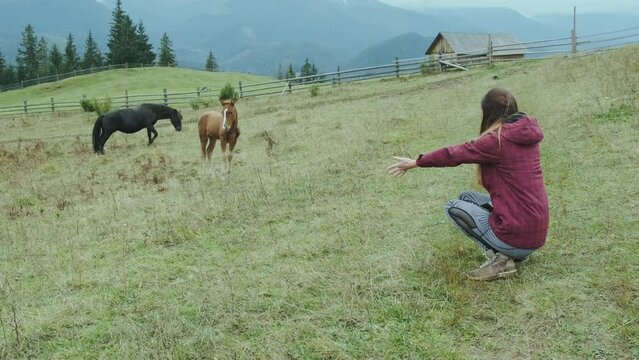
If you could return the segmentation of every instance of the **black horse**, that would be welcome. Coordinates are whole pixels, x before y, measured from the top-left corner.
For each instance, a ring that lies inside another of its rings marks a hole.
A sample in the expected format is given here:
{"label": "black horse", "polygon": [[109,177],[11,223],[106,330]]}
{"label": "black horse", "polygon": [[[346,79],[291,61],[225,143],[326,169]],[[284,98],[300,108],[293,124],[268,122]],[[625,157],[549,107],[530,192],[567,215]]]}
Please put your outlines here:
{"label": "black horse", "polygon": [[116,131],[120,131],[126,133],[134,133],[146,127],[150,146],[158,135],[154,127],[155,123],[160,119],[170,119],[176,131],[181,131],[182,126],[181,124],[182,116],[180,112],[170,107],[158,104],[143,104],[131,109],[123,109],[111,111],[98,118],[95,123],[93,130],[93,147],[96,154],[104,154],[104,145],[112,134]]}

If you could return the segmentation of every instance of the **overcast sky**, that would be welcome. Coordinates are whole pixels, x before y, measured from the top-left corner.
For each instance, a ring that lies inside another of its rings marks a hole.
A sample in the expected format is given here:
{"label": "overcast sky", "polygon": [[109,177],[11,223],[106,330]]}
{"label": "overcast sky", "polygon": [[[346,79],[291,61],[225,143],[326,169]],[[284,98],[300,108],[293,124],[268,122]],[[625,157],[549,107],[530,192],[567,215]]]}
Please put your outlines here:
{"label": "overcast sky", "polygon": [[534,16],[548,14],[572,14],[573,6],[577,6],[577,13],[606,12],[611,13],[634,14],[639,15],[639,0],[531,0],[513,0],[509,1],[499,0],[379,0],[382,2],[399,7],[414,9],[435,8],[466,7],[509,7],[527,16]]}
{"label": "overcast sky", "polygon": [[[507,7],[515,10],[526,16],[533,16],[551,14],[572,15],[573,7],[577,6],[577,13],[583,14],[597,12],[613,13],[639,16],[639,0],[396,0],[378,0],[384,3],[403,8],[415,10],[421,10],[433,8],[476,7]],[[97,0],[98,2],[107,3],[111,3],[111,0]],[[349,0],[342,0],[346,2]]]}

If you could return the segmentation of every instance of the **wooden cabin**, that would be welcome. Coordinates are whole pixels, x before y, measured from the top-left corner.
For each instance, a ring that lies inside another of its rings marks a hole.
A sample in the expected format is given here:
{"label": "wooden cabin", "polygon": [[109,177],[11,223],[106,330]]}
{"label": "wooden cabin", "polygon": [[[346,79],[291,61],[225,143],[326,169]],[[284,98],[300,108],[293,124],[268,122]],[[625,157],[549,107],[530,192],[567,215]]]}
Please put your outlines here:
{"label": "wooden cabin", "polygon": [[450,32],[439,32],[424,54],[441,57],[442,55],[463,57],[474,56],[486,56],[488,53],[489,41],[492,45],[492,57],[493,61],[520,59],[523,58],[527,48],[513,34],[501,34]]}

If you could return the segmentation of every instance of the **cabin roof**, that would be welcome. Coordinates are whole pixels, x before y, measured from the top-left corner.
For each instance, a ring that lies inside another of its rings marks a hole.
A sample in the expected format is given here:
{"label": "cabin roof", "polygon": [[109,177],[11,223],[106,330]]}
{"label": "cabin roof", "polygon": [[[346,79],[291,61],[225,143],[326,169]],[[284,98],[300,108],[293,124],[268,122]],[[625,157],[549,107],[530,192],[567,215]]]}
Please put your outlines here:
{"label": "cabin roof", "polygon": [[492,42],[493,46],[511,45],[500,50],[495,48],[496,55],[504,55],[523,54],[526,52],[526,48],[517,37],[511,34],[503,33],[475,33],[453,32],[440,32],[435,38],[426,51],[426,54],[433,54],[434,49],[436,44],[443,39],[448,43],[455,53],[462,54],[483,54],[487,53],[489,37]]}

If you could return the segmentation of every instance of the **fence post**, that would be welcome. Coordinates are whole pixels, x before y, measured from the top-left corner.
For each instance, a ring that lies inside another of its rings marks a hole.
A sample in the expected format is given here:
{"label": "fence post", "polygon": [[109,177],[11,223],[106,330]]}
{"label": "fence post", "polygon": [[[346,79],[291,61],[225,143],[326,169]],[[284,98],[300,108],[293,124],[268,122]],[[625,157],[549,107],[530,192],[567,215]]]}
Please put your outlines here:
{"label": "fence post", "polygon": [[488,59],[489,65],[492,65],[493,61],[493,47],[492,42],[491,35],[489,32],[488,37],[488,50],[487,48]]}
{"label": "fence post", "polygon": [[167,106],[168,106],[168,99],[167,90],[165,87],[163,90],[164,101],[164,105]]}
{"label": "fence post", "polygon": [[292,82],[293,81],[289,80],[287,86],[288,84],[288,92],[289,94],[292,93]]}
{"label": "fence post", "polygon": [[55,112],[54,99],[55,98],[51,97],[51,110],[53,114]]}
{"label": "fence post", "polygon": [[338,64],[337,71],[337,79],[338,84],[341,84],[341,69],[339,65]]}
{"label": "fence post", "polygon": [[399,61],[398,57],[395,58],[396,74],[396,78],[399,78],[399,73],[400,69],[399,65]]}
{"label": "fence post", "polygon": [[129,107],[129,103],[128,90],[125,90],[125,107],[127,108]]}
{"label": "fence post", "polygon": [[24,113],[26,114],[28,113],[27,100],[23,100],[24,106]]}
{"label": "fence post", "polygon": [[242,81],[239,81],[239,95],[240,99],[243,98],[243,94]]}
{"label": "fence post", "polygon": [[200,87],[197,87],[196,91],[197,93],[197,97],[200,97]]}

